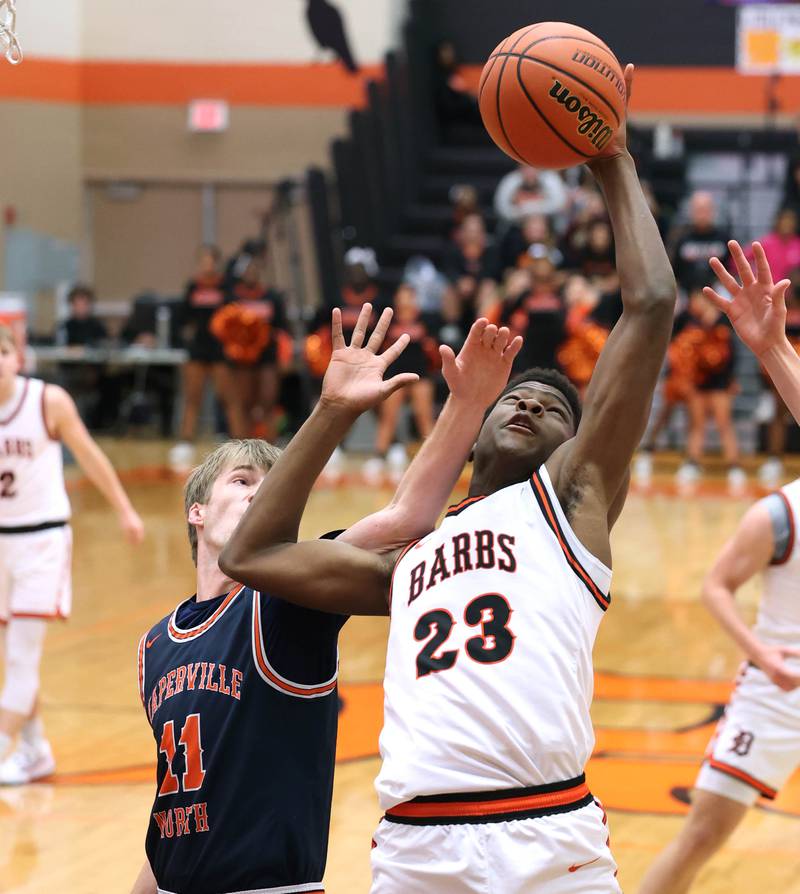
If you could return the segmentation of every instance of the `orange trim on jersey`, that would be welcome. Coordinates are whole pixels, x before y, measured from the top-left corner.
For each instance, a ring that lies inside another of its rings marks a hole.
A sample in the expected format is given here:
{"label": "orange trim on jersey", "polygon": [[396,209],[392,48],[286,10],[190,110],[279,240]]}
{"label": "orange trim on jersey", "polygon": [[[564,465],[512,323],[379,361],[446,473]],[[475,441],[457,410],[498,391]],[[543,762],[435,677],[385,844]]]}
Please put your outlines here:
{"label": "orange trim on jersey", "polygon": [[457,504],[448,508],[445,514],[445,518],[457,514],[465,508],[470,505],[485,499],[485,495],[478,495],[476,496],[468,497]]}
{"label": "orange trim on jersey", "polygon": [[770,565],[781,565],[786,563],[792,555],[795,541],[795,526],[793,510],[789,501],[782,489],[775,492],[781,499],[785,506],[789,523],[789,540],[784,554],[779,558],[771,561]]}
{"label": "orange trim on jersey", "polygon": [[730,776],[753,787],[766,799],[773,800],[777,795],[777,790],[756,779],[742,770],[736,767],[711,757],[707,758],[708,764],[714,769]]}
{"label": "orange trim on jersey", "polygon": [[138,676],[139,692],[143,705],[145,705],[145,646],[149,631],[141,637],[138,645],[137,662]]}
{"label": "orange trim on jersey", "polygon": [[58,611],[49,613],[25,612],[11,612],[9,617],[18,618],[40,619],[53,620],[66,620],[67,616],[59,610]]}
{"label": "orange trim on jersey", "polygon": [[198,626],[184,631],[176,627],[174,622],[177,611],[177,608],[170,618],[168,624],[168,631],[170,636],[173,640],[182,641],[189,640],[201,635],[214,624],[244,588],[244,585],[238,585],[238,589],[232,590],[218,608],[205,622]]}
{"label": "orange trim on jersey", "polygon": [[309,698],[327,695],[336,689],[338,678],[338,668],[332,679],[322,684],[314,685],[295,684],[278,675],[270,665],[264,652],[260,613],[260,594],[256,590],[253,601],[253,651],[257,664],[258,669],[263,678],[276,688],[292,696]]}
{"label": "orange trim on jersey", "polygon": [[391,614],[391,610],[393,595],[394,579],[399,563],[404,557],[422,538],[418,538],[417,540],[412,541],[404,547],[396,559],[392,572],[390,580],[390,584],[387,601],[388,606]]}
{"label": "orange trim on jersey", "polygon": [[583,567],[574,554],[562,532],[548,494],[538,474],[534,472],[531,481],[536,493],[540,498],[539,502],[544,511],[545,518],[555,535],[567,561],[587,588],[600,607],[605,611],[610,606],[610,598],[600,590],[590,575]]}
{"label": "orange trim on jersey", "polygon": [[0,425],[8,425],[18,414],[21,410],[28,392],[30,382],[30,378],[24,377],[24,384],[22,394],[18,403],[12,412],[6,419],[0,420]]}
{"label": "orange trim on jersey", "polygon": [[499,799],[464,801],[430,801],[422,802],[410,801],[399,804],[387,810],[386,815],[390,817],[421,818],[455,817],[477,817],[498,814],[512,813],[566,806],[588,797],[590,793],[585,782],[571,788],[552,792]]}

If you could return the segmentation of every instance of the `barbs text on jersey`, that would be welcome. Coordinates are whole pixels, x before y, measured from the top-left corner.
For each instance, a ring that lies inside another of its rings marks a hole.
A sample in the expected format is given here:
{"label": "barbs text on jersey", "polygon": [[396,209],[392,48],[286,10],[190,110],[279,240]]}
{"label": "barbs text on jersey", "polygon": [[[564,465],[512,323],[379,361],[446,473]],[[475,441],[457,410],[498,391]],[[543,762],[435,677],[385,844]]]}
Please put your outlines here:
{"label": "barbs text on jersey", "polygon": [[454,576],[474,570],[495,569],[513,574],[517,568],[517,561],[514,554],[515,536],[504,533],[496,534],[490,529],[459,533],[451,538],[451,550],[445,551],[446,543],[437,547],[429,567],[427,560],[423,560],[411,570],[408,605],[412,603],[424,592],[428,591],[437,584]]}

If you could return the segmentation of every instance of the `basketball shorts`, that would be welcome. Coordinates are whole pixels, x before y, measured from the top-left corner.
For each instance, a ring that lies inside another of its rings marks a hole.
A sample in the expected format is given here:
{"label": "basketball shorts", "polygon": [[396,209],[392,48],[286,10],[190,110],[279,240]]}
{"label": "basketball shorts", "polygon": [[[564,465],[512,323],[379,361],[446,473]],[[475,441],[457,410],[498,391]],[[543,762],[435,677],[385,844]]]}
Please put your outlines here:
{"label": "basketball shorts", "polygon": [[[418,825],[392,819],[389,810],[375,833],[372,852],[372,894],[406,894],[423,891],[427,894],[530,894],[535,891],[550,894],[620,894],[621,890],[616,878],[617,868],[609,847],[609,835],[606,817],[601,805],[589,795],[581,805],[556,812],[516,819],[495,819],[490,815],[450,818],[441,823]],[[509,812],[505,810],[496,816],[508,817]]]}
{"label": "basketball shorts", "polygon": [[71,568],[72,534],[69,524],[36,532],[13,534],[0,534],[0,621],[6,622],[11,617],[66,618],[70,615],[72,598],[71,585]]}
{"label": "basketball shorts", "polygon": [[741,672],[734,692],[709,746],[695,788],[714,793],[749,806],[753,805],[760,796],[771,800],[800,764],[800,689],[784,693],[758,668],[748,663]]}

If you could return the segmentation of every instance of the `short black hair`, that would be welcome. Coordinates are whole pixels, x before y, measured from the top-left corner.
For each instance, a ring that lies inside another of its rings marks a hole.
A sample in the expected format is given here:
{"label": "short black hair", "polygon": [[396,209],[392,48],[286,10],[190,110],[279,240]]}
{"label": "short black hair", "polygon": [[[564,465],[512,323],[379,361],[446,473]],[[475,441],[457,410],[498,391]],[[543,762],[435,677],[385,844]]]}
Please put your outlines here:
{"label": "short black hair", "polygon": [[487,415],[505,395],[511,392],[521,385],[527,383],[538,383],[550,386],[560,392],[572,410],[576,431],[582,417],[582,406],[578,391],[566,376],[554,368],[546,368],[534,367],[526,370],[513,377],[508,383],[489,410]]}
{"label": "short black hair", "polygon": [[77,297],[82,296],[86,297],[92,304],[95,300],[95,294],[93,289],[89,285],[78,283],[71,288],[67,295],[67,300],[69,304],[72,304]]}

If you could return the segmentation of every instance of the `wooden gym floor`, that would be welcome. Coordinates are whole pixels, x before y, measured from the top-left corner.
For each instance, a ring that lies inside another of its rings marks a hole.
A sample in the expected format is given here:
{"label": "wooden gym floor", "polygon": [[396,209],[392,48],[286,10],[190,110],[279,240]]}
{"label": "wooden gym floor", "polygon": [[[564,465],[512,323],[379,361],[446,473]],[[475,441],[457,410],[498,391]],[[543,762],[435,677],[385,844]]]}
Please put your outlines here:
{"label": "wooden gym floor", "polygon": [[[193,574],[182,516],[181,484],[163,471],[167,444],[121,442],[107,444],[147,525],[146,543],[136,551],[123,544],[111,515],[93,489],[76,479],[72,488],[75,540],[73,618],[67,623],[55,622],[49,635],[43,671],[44,716],[59,764],[53,781],[20,789],[0,789],[0,891],[22,894],[105,894],[127,892],[143,861],[143,840],[154,791],[154,744],[137,694],[135,652],[140,633],[193,591]],[[588,769],[589,784],[609,809],[612,839],[624,891],[634,892],[647,865],[678,830],[685,810],[682,796],[694,779],[699,760],[741,658],[698,603],[699,584],[711,558],[759,490],[754,487],[737,499],[727,495],[721,482],[700,486],[694,495],[677,495],[668,478],[657,479],[649,493],[633,492],[614,534],[614,602],[602,626],[595,654],[597,751]],[[380,817],[371,784],[376,773],[386,621],[353,618],[344,629],[341,652],[341,694],[344,701],[326,886],[330,894],[368,891],[371,834]],[[800,773],[774,803],[751,812],[722,854],[707,868],[695,889],[700,894],[734,894],[753,891],[800,894]],[[303,531],[308,537],[344,525],[379,507],[390,495],[350,484],[345,491],[319,489],[313,497]],[[742,596],[750,619],[758,588],[753,584]]]}

